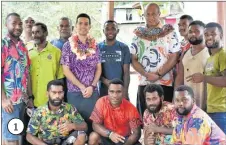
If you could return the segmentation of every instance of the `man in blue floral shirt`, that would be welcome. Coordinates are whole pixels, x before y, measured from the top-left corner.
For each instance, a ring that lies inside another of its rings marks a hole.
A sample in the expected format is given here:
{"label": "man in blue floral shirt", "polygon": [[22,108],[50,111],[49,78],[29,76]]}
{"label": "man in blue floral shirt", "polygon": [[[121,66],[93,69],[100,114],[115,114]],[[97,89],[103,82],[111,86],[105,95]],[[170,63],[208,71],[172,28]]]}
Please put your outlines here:
{"label": "man in blue floral shirt", "polygon": [[58,80],[53,80],[48,83],[47,88],[47,92],[49,101],[46,105],[38,107],[31,118],[31,119],[28,125],[27,134],[27,140],[32,144],[61,144],[66,141],[68,141],[68,138],[70,133],[75,134],[74,138],[76,138],[76,139],[73,144],[76,145],[84,145],[86,140],[86,136],[85,132],[87,129],[87,125],[84,120],[74,107],[71,105],[63,102],[64,94],[64,90],[62,81]]}

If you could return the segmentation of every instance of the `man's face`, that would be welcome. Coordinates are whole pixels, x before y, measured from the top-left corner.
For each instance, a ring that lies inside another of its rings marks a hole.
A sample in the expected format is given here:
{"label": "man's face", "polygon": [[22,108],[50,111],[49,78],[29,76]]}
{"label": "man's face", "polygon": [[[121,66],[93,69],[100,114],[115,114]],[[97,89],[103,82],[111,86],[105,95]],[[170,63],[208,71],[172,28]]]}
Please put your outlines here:
{"label": "man's face", "polygon": [[60,37],[66,39],[67,39],[71,36],[72,30],[72,26],[70,26],[70,24],[68,20],[61,20],[59,24],[58,31],[59,29]]}
{"label": "man's face", "polygon": [[194,100],[192,98],[188,93],[187,91],[177,91],[179,92],[175,92],[175,95],[174,102],[176,110],[179,115],[183,115],[185,116],[189,114],[192,109],[194,104]]}
{"label": "man's face", "polygon": [[206,28],[204,32],[205,43],[207,48],[212,49],[221,47],[218,45],[220,45],[221,37],[222,39],[222,34],[220,32],[217,27],[212,27],[210,28]]}
{"label": "man's face", "polygon": [[15,16],[12,16],[8,17],[6,24],[7,30],[8,28],[8,32],[11,36],[15,38],[19,38],[22,33],[23,29],[22,26],[22,22],[20,18],[20,17]]}
{"label": "man's face", "polygon": [[89,23],[89,19],[85,17],[82,17],[78,18],[78,20],[76,26],[76,31],[79,35],[83,36],[87,36],[87,34],[88,34],[91,27]]}
{"label": "man's face", "polygon": [[146,22],[148,26],[154,26],[158,25],[158,24],[160,21],[160,13],[156,5],[149,5],[146,10],[145,12],[145,16]]}
{"label": "man's face", "polygon": [[47,93],[49,99],[49,103],[54,106],[56,106],[56,107],[61,105],[63,101],[64,97],[64,94],[63,87],[61,86],[52,85]]}
{"label": "man's face", "polygon": [[179,31],[181,36],[183,36],[183,37],[188,35],[188,34],[189,20],[187,19],[180,19],[178,25]]}
{"label": "man's face", "polygon": [[35,22],[33,18],[29,17],[28,18],[24,20],[24,22],[23,27],[26,32],[32,32],[32,28]]}
{"label": "man's face", "polygon": [[105,35],[108,41],[109,40],[112,41],[110,40],[115,40],[118,33],[118,29],[115,23],[108,23],[105,25],[104,32]]}
{"label": "man's face", "polygon": [[151,93],[150,92],[146,92],[145,96],[146,100],[146,104],[147,108],[148,109],[150,113],[155,113],[159,112],[162,106],[162,101],[163,101],[162,97],[158,95],[157,91]]}
{"label": "man's face", "polygon": [[119,106],[121,104],[123,97],[123,86],[119,84],[110,84],[109,88],[108,89],[108,94],[110,102],[112,106]]}
{"label": "man's face", "polygon": [[32,29],[32,34],[33,40],[35,44],[40,44],[44,42],[46,40],[47,32],[43,32],[43,30],[40,25],[36,26],[33,26]]}
{"label": "man's face", "polygon": [[189,42],[193,45],[198,45],[202,43],[203,42],[204,32],[204,28],[198,25],[192,25],[189,27],[188,38]]}

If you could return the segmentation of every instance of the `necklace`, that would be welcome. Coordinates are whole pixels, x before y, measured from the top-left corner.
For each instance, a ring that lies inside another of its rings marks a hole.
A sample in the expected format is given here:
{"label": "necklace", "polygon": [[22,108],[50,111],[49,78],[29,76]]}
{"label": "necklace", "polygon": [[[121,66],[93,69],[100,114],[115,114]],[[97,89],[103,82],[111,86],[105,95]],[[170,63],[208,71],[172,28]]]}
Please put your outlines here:
{"label": "necklace", "polygon": [[78,35],[73,35],[69,38],[69,42],[71,47],[71,51],[75,54],[76,54],[77,57],[75,58],[78,60],[82,60],[86,59],[86,58],[91,56],[96,53],[96,43],[95,39],[90,36],[88,36],[86,42],[85,47],[81,47],[82,43],[82,42],[79,40]]}

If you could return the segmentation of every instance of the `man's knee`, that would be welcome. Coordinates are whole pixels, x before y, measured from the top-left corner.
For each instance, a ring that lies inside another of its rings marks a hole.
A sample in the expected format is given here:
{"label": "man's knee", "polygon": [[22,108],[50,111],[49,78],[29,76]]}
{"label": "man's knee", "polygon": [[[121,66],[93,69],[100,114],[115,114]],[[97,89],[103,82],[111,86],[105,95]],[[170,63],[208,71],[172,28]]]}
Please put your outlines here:
{"label": "man's knee", "polygon": [[95,132],[92,132],[89,137],[89,145],[97,145],[100,140],[100,135]]}
{"label": "man's knee", "polygon": [[76,140],[73,145],[85,145],[86,139],[86,134],[81,134],[79,135],[78,135]]}

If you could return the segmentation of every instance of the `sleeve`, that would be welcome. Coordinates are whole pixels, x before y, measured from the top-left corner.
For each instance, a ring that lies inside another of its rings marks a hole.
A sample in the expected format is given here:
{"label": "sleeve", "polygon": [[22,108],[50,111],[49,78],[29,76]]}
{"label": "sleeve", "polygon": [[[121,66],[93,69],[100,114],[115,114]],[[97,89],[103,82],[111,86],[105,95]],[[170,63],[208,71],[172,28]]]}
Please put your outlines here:
{"label": "sleeve", "polygon": [[138,54],[138,37],[136,36],[134,36],[132,40],[132,42],[130,46],[130,53],[136,55]]}
{"label": "sleeve", "polygon": [[70,50],[71,52],[70,47],[71,49],[69,41],[65,43],[62,48],[62,52],[60,62],[61,65],[64,65],[69,66],[70,64]]}
{"label": "sleeve", "polygon": [[175,31],[171,32],[173,33],[170,33],[168,37],[170,38],[168,38],[169,40],[169,53],[174,53],[182,51],[181,50],[181,46],[179,42],[178,37]]}
{"label": "sleeve", "polygon": [[131,60],[130,56],[131,57],[129,48],[126,44],[124,48],[124,57],[123,64],[130,64],[130,58]]}
{"label": "sleeve", "polygon": [[93,111],[90,117],[91,120],[95,123],[103,124],[104,120],[104,116],[103,112],[104,106],[103,100],[104,98],[103,97],[99,99],[96,103]]}
{"label": "sleeve", "polygon": [[96,64],[101,63],[101,59],[99,46],[97,44],[96,47],[96,55],[95,53],[96,57],[95,55],[95,61],[98,63]]}
{"label": "sleeve", "polygon": [[40,115],[41,117],[40,111],[36,110],[33,115],[30,119],[29,124],[28,122],[27,133],[33,134],[31,135],[36,136],[38,134],[41,123],[40,121],[41,119]]}
{"label": "sleeve", "polygon": [[7,57],[6,51],[7,52],[6,50],[5,52],[6,48],[5,50],[6,45],[5,47],[4,42],[2,39],[1,52],[1,68],[4,68],[5,64],[5,61]]}
{"label": "sleeve", "polygon": [[222,72],[225,70],[226,70],[226,52],[224,51],[222,56],[219,56],[219,61],[220,65],[219,63],[220,68],[219,68],[221,73]]}
{"label": "sleeve", "polygon": [[58,49],[57,56],[58,66],[57,75],[57,79],[59,79],[64,78],[63,69],[62,65],[60,63],[61,57],[61,53]]}
{"label": "sleeve", "polygon": [[131,129],[132,130],[138,128],[140,126],[141,126],[142,123],[141,120],[140,116],[137,110],[133,105],[131,108],[130,106],[130,110],[128,111],[130,111],[129,120],[129,125]]}
{"label": "sleeve", "polygon": [[148,127],[148,114],[147,110],[145,110],[143,116],[143,121],[144,129],[147,125]]}
{"label": "sleeve", "polygon": [[75,107],[74,107],[70,105],[70,111],[69,111],[71,115],[69,117],[70,120],[74,123],[80,124],[84,122],[84,120],[80,114]]}

